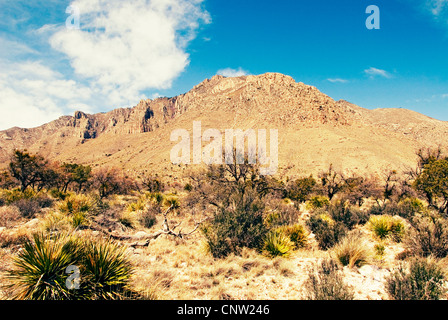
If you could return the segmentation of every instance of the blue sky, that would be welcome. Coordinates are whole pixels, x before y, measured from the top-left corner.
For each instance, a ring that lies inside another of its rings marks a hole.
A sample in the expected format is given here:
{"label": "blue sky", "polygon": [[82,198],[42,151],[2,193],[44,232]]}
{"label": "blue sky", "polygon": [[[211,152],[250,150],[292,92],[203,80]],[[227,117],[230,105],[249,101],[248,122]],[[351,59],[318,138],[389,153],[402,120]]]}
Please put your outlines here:
{"label": "blue sky", "polygon": [[[438,119],[448,121],[448,0],[315,0],[311,1],[293,0],[268,1],[264,0],[133,0],[129,1],[107,0],[44,1],[0,0],[0,130],[14,126],[33,127],[78,110],[89,112],[103,112],[118,107],[133,107],[140,99],[161,96],[173,96],[189,91],[193,86],[217,73],[227,75],[258,74],[269,72],[280,72],[291,76],[296,80],[316,87],[336,100],[343,99],[366,108],[408,108]],[[380,30],[370,30],[365,27],[366,9],[370,5],[376,5],[380,10]],[[80,29],[67,28],[66,19],[71,24],[74,11],[65,12],[70,5],[79,12]]]}

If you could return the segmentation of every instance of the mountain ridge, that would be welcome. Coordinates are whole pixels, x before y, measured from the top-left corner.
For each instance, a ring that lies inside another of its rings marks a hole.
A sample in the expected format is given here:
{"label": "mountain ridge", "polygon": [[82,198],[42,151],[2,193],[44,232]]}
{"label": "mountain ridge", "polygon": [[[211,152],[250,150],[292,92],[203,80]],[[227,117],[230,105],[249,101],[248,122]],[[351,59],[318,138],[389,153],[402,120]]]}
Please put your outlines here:
{"label": "mountain ridge", "polygon": [[27,149],[32,152],[38,152],[52,160],[79,162],[96,166],[116,166],[129,170],[144,170],[163,171],[168,174],[185,171],[185,167],[173,166],[169,160],[169,151],[175,143],[170,141],[170,132],[178,128],[191,129],[192,121],[202,121],[203,128],[215,128],[221,130],[233,128],[279,129],[279,162],[281,167],[292,167],[291,174],[314,172],[331,163],[354,170],[379,171],[382,167],[410,165],[415,161],[415,152],[419,147],[445,145],[448,132],[448,122],[437,120],[407,109],[365,109],[344,100],[336,101],[314,87],[295,81],[292,77],[278,73],[265,74],[236,77],[214,76],[201,82],[186,93],[173,97],[142,100],[134,107],[115,109],[105,113],[89,114],[79,111],[72,116],[64,116],[38,127],[26,129],[16,127],[0,132],[0,161],[6,164],[13,149]]}

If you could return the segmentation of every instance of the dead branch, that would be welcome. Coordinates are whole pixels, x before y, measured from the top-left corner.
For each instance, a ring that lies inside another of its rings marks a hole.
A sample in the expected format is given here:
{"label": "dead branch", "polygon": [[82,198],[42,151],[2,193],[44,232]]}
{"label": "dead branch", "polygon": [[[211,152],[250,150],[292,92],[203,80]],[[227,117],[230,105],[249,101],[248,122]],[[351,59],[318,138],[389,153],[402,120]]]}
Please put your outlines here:
{"label": "dead branch", "polygon": [[163,214],[164,219],[163,221],[161,230],[159,230],[151,234],[130,235],[126,235],[118,234],[114,232],[110,232],[102,228],[92,226],[88,227],[93,230],[101,232],[116,240],[126,241],[128,240],[132,240],[136,241],[128,245],[132,248],[148,246],[151,241],[156,239],[162,235],[170,235],[182,239],[192,234],[198,230],[198,228],[210,217],[206,217],[197,222],[194,218],[195,226],[191,231],[187,232],[182,232],[182,228],[177,232],[174,231],[181,225],[181,221],[175,225],[171,227],[168,220],[168,215],[174,208],[174,206],[170,206]]}

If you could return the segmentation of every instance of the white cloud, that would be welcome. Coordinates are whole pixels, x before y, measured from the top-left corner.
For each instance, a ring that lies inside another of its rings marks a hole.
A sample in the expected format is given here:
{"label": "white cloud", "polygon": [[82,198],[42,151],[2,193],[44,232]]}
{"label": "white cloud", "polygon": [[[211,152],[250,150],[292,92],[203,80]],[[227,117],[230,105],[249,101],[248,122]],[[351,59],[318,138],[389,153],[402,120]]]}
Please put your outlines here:
{"label": "white cloud", "polygon": [[426,5],[427,10],[429,10],[434,16],[439,17],[444,14],[448,13],[448,0],[426,0],[425,7]]}
{"label": "white cloud", "polygon": [[384,70],[375,68],[374,67],[370,67],[369,69],[364,70],[364,72],[372,78],[378,76],[386,78],[391,78],[392,76],[390,73]]}
{"label": "white cloud", "polygon": [[201,6],[202,0],[134,0],[130,1],[114,0],[76,0],[70,4],[80,9],[81,30],[69,30],[65,28],[61,28],[51,36],[50,41],[52,47],[66,55],[69,59],[75,73],[85,78],[114,104],[127,105],[136,101],[142,91],[150,89],[165,89],[171,87],[172,81],[181,74],[189,63],[189,55],[186,51],[186,47],[191,40],[195,38],[197,30],[201,23],[210,23],[209,15]]}
{"label": "white cloud", "polygon": [[344,79],[336,78],[330,78],[326,80],[333,83],[348,83],[349,81]]}
{"label": "white cloud", "polygon": [[35,61],[23,62],[13,62],[9,60],[2,59],[0,62],[0,68],[2,72],[0,75],[0,111],[2,116],[0,119],[0,129],[7,129],[14,126],[25,127],[34,127],[56,119],[64,114],[65,107],[72,108],[66,104],[68,100],[74,103],[84,101],[88,101],[92,95],[92,90],[81,85],[72,80],[67,80],[63,79],[62,75],[45,66],[40,62]]}
{"label": "white cloud", "polygon": [[0,38],[0,48],[2,48],[0,51],[0,58],[6,59],[9,58],[13,58],[29,54],[36,54],[37,52],[31,48],[24,44],[20,43],[16,41],[3,38]]}
{"label": "white cloud", "polygon": [[[64,114],[78,110],[91,113],[98,112],[99,107],[109,109],[123,106],[128,107],[141,99],[146,98],[144,92],[150,89],[164,89],[170,87],[173,80],[181,74],[189,63],[189,56],[186,49],[191,40],[195,38],[201,24],[210,23],[210,16],[202,7],[203,0],[75,0],[70,3],[80,9],[81,30],[70,30],[60,25],[48,24],[34,30],[27,30],[29,34],[48,42],[58,52],[57,59],[42,61],[36,58],[47,58],[24,44],[0,38],[0,113],[0,130],[15,126],[32,127],[51,121]],[[55,60],[61,58],[68,59],[76,78],[72,80],[67,74],[56,71],[48,66],[62,63]],[[25,14],[32,14],[25,10]]]}
{"label": "white cloud", "polygon": [[217,71],[217,75],[221,75],[225,77],[236,77],[248,75],[248,72],[239,67],[238,69],[234,69],[230,68],[221,69]]}

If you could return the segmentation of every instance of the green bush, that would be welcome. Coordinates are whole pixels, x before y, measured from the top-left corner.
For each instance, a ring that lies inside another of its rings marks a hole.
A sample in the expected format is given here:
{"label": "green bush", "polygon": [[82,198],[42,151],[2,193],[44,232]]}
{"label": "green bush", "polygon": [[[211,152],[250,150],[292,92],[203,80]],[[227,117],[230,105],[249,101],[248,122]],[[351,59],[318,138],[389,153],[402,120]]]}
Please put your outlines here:
{"label": "green bush", "polygon": [[310,272],[308,278],[305,282],[305,287],[307,291],[306,296],[307,300],[354,300],[354,292],[344,283],[342,274],[338,264],[335,260],[327,259],[321,262],[317,269]]}
{"label": "green bush", "polygon": [[383,215],[381,216],[372,216],[369,220],[369,227],[378,238],[382,240],[389,238],[397,242],[401,242],[404,236],[405,232],[405,226],[403,222],[400,217],[395,216]]}
{"label": "green bush", "polygon": [[14,260],[14,265],[15,269],[11,271],[10,276],[15,294],[13,298],[23,300],[68,300],[73,299],[73,293],[69,291],[66,285],[66,280],[68,276],[65,272],[66,268],[71,265],[76,265],[82,256],[79,245],[77,245],[73,239],[65,238],[61,236],[51,239],[42,235],[35,235],[33,242],[29,240],[25,242],[23,249]]}
{"label": "green bush", "polygon": [[395,300],[438,300],[444,297],[446,290],[444,287],[445,276],[443,271],[434,260],[418,258],[412,261],[408,269],[402,264],[388,277],[386,279],[386,288],[391,298]]}
{"label": "green bush", "polygon": [[264,242],[263,249],[263,253],[268,256],[273,258],[278,256],[283,257],[288,257],[294,249],[294,244],[291,240],[289,236],[279,230],[280,231],[272,231],[268,233]]}
{"label": "green bush", "polygon": [[26,199],[31,199],[35,197],[36,193],[31,189],[27,189],[23,192],[19,189],[15,189],[9,190],[4,188],[1,192],[1,197],[7,205],[12,204],[17,201],[19,200]]}
{"label": "green bush", "polygon": [[[14,268],[10,272],[9,277],[14,294],[13,299],[36,300],[67,300],[120,299],[126,296],[130,291],[128,287],[130,275],[134,271],[125,253],[125,248],[109,240],[103,240],[81,239],[61,234],[52,238],[37,233],[32,239],[25,242],[23,250],[14,258]],[[69,266],[76,266],[80,272],[79,277],[79,287],[74,289],[67,286],[69,274],[67,272]]]}
{"label": "green bush", "polygon": [[245,202],[230,208],[220,208],[208,224],[204,225],[201,229],[206,239],[209,250],[214,257],[221,258],[226,256],[232,253],[239,254],[240,250],[245,247],[250,248],[261,248],[266,234],[268,230],[264,223],[263,214],[263,204],[258,201],[254,202]]}

